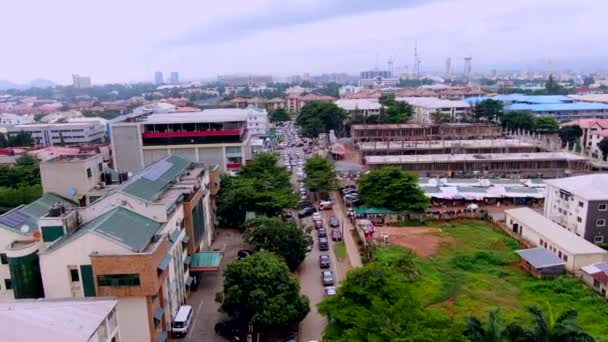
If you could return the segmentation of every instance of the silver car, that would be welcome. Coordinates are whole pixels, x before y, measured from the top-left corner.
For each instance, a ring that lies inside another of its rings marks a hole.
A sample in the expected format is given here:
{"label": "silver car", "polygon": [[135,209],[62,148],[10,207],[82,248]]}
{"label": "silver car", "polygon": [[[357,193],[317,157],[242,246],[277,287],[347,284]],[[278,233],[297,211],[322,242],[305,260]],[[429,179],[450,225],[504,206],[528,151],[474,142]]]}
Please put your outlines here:
{"label": "silver car", "polygon": [[331,271],[322,271],[321,273],[321,277],[323,285],[324,286],[332,286],[334,285],[334,281],[333,274]]}

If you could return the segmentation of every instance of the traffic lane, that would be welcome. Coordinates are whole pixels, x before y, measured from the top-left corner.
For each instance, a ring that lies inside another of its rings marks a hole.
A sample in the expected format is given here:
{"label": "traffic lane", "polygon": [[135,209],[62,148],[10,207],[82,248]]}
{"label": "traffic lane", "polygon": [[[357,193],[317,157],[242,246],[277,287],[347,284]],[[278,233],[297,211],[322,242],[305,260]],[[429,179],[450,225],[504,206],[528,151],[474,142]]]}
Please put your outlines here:
{"label": "traffic lane", "polygon": [[337,258],[335,254],[335,243],[338,241],[333,241],[332,237],[332,229],[329,223],[330,218],[333,214],[333,210],[324,210],[321,212],[323,224],[326,229],[328,238],[329,245],[330,249],[328,250],[331,261],[331,267],[334,274],[335,282],[334,286],[338,286],[339,282],[344,278],[345,274],[345,270],[341,270],[338,266],[338,262]]}

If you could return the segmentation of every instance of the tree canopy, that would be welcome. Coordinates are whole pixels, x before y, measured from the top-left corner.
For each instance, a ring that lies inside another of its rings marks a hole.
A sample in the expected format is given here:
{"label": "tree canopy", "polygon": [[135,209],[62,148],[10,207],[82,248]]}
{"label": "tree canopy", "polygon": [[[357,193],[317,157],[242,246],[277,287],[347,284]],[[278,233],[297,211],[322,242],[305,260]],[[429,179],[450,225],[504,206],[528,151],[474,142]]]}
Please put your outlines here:
{"label": "tree canopy", "polygon": [[406,211],[419,212],[423,211],[428,207],[429,201],[422,190],[418,187],[418,178],[415,174],[401,170],[397,167],[382,167],[384,168],[374,169],[363,175],[358,180],[358,185],[360,197],[366,206],[375,207],[382,207],[398,211]]}
{"label": "tree canopy", "polygon": [[580,126],[576,125],[567,125],[559,129],[559,136],[562,142],[562,148],[567,146],[572,147],[578,140],[582,136],[583,132]]}
{"label": "tree canopy", "polygon": [[437,110],[437,111],[431,114],[431,118],[434,123],[436,124],[447,123],[451,121],[451,117],[449,114],[441,112],[442,111]]}
{"label": "tree canopy", "polygon": [[451,318],[436,311],[424,308],[413,294],[410,288],[411,284],[403,280],[402,275],[394,268],[373,262],[350,271],[338,290],[336,295],[328,298],[319,304],[319,312],[329,318],[329,323],[324,331],[323,340],[331,342],[369,341],[373,342],[396,341],[465,341],[461,328]]}
{"label": "tree canopy", "polygon": [[278,218],[258,217],[246,223],[246,228],[243,237],[246,241],[254,246],[258,250],[264,250],[269,251],[283,258],[291,271],[295,270],[305,258],[308,244],[308,237],[304,230],[300,229],[292,222],[284,222]]}
{"label": "tree canopy", "polygon": [[220,305],[220,310],[244,322],[251,322],[263,330],[279,327],[285,327],[301,321],[309,311],[309,303],[308,298],[300,294],[300,287],[297,281],[291,274],[285,262],[275,255],[266,251],[260,251],[239,261],[235,261],[229,264],[224,273],[224,279],[223,292],[217,294],[216,300]]}
{"label": "tree canopy", "polygon": [[607,159],[608,155],[608,138],[606,137],[604,137],[597,145],[602,154],[602,159],[605,160]]}
{"label": "tree canopy", "polygon": [[15,165],[9,166],[0,166],[0,206],[5,207],[15,207],[19,205],[29,203],[40,197],[42,193],[42,189],[40,183],[40,175],[38,163],[34,158],[26,154],[24,154],[16,160]]}
{"label": "tree canopy", "polygon": [[334,166],[330,160],[318,155],[314,155],[306,160],[304,170],[306,174],[306,178],[304,179],[304,183],[309,190],[315,192],[327,193],[336,190],[338,185]]}
{"label": "tree canopy", "polygon": [[394,94],[386,94],[388,95],[383,95],[379,98],[379,102],[383,105],[380,110],[380,114],[378,117],[378,123],[403,123],[408,121],[412,117],[413,113],[413,106],[412,106],[406,102],[396,100]]}
{"label": "tree canopy", "polygon": [[318,101],[311,101],[303,106],[296,120],[297,125],[301,126],[301,134],[306,137],[312,138],[316,138],[319,133],[327,133],[331,130],[338,132],[342,131],[344,121],[346,117],[346,113],[342,109],[332,102]]}
{"label": "tree canopy", "polygon": [[534,123],[534,129],[536,132],[547,133],[554,133],[558,131],[559,129],[559,124],[557,120],[553,117],[551,116],[543,116],[535,118]]}
{"label": "tree canopy", "polygon": [[8,136],[3,133],[0,133],[0,148],[9,147],[20,147],[31,146],[35,144],[35,142],[31,135],[31,132],[21,131],[14,135]]}
{"label": "tree canopy", "polygon": [[249,211],[268,216],[275,216],[279,214],[286,208],[294,208],[298,198],[292,193],[289,181],[289,172],[284,168],[278,165],[278,158],[276,154],[270,153],[258,153],[252,161],[243,166],[235,178],[227,174],[222,176],[220,189],[217,200],[217,214],[219,219],[223,224],[231,226],[239,226],[244,223],[246,214]]}
{"label": "tree canopy", "polygon": [[476,104],[473,108],[472,113],[475,119],[482,121],[494,122],[496,123],[501,121],[503,114],[503,104],[501,101],[490,99],[486,99]]}
{"label": "tree canopy", "polygon": [[542,133],[553,133],[559,131],[559,123],[555,118],[550,116],[534,117],[530,112],[524,111],[513,111],[504,113],[501,120],[502,126],[509,129],[516,130],[523,129],[521,130],[532,131]]}
{"label": "tree canopy", "polygon": [[554,78],[552,74],[550,74],[545,84],[545,94],[548,95],[563,95],[568,93],[568,90],[563,87],[557,83]]}
{"label": "tree canopy", "polygon": [[270,117],[270,121],[273,122],[281,122],[288,121],[290,120],[289,116],[287,112],[284,108],[279,108],[271,112]]}

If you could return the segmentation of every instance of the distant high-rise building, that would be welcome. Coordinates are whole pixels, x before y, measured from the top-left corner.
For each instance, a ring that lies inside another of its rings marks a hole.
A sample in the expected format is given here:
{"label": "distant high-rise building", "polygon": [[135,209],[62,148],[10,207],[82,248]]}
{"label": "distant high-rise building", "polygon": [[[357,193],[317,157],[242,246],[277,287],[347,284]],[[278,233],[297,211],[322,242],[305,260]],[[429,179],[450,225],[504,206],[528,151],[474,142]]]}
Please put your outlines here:
{"label": "distant high-rise building", "polygon": [[72,76],[73,80],[73,87],[78,89],[82,89],[91,87],[91,78],[88,76],[81,76],[77,74],[73,74]]}
{"label": "distant high-rise building", "polygon": [[362,71],[360,74],[360,79],[374,79],[378,77],[385,78],[391,78],[391,72],[388,70],[372,70],[368,71]]}
{"label": "distant high-rise building", "polygon": [[178,72],[171,72],[170,77],[170,83],[173,84],[178,84],[179,82],[179,76]]}
{"label": "distant high-rise building", "polygon": [[273,79],[271,75],[264,75],[242,74],[235,74],[231,75],[218,75],[218,82],[223,83],[228,86],[254,86],[267,85],[273,83]]}
{"label": "distant high-rise building", "polygon": [[446,59],[446,66],[445,75],[448,79],[451,75],[451,59],[452,58],[448,57]]}
{"label": "distant high-rise building", "polygon": [[472,69],[472,57],[465,57],[464,60],[464,76],[467,81],[471,78],[470,77]]}
{"label": "distant high-rise building", "polygon": [[163,84],[164,82],[163,77],[163,73],[160,71],[156,71],[154,75],[155,84]]}

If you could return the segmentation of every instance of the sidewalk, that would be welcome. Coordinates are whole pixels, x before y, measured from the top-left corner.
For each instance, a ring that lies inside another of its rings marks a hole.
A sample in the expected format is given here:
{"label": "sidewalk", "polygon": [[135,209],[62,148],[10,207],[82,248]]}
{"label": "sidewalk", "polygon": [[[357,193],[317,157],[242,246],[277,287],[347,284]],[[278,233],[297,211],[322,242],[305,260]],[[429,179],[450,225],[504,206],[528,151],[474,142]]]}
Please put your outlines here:
{"label": "sidewalk", "polygon": [[360,267],[362,264],[362,260],[360,255],[358,246],[351,233],[355,228],[351,222],[348,218],[346,213],[346,209],[338,191],[331,194],[335,200],[334,207],[334,212],[343,225],[344,227],[344,234],[343,239],[345,244],[351,267]]}

